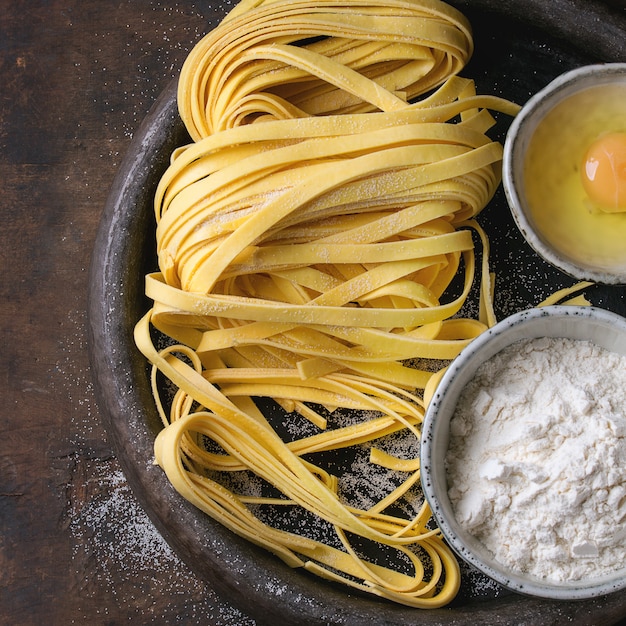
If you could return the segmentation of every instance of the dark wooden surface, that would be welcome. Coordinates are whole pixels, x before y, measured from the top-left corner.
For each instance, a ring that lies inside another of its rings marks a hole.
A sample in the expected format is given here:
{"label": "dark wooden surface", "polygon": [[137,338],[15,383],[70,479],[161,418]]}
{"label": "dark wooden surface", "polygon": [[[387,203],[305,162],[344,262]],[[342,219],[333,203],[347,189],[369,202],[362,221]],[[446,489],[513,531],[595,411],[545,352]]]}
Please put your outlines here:
{"label": "dark wooden surface", "polygon": [[224,625],[253,623],[216,597],[209,585],[195,578],[168,548],[133,498],[102,427],[92,391],[86,343],[87,274],[97,225],[112,179],[132,137],[152,103],[176,72],[190,47],[219,16],[209,2],[129,0],[0,0],[0,202],[2,209],[0,256],[1,401],[0,452],[0,623],[5,624],[48,624],[191,623]]}
{"label": "dark wooden surface", "polygon": [[188,623],[222,625],[254,623],[215,595],[208,583],[198,580],[174,555],[150,523],[130,492],[100,421],[93,394],[86,342],[87,273],[97,225],[112,179],[131,138],[156,97],[177,72],[189,48],[222,15],[210,2],[139,0],[0,0],[0,240],[1,423],[0,430],[0,624],[51,624]]}

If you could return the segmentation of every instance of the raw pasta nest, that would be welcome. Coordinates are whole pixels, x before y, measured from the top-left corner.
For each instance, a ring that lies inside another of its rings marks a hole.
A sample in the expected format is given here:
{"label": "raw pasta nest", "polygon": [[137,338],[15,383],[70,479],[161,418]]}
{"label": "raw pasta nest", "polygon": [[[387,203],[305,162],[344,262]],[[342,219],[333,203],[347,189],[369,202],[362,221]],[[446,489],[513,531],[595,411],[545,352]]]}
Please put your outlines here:
{"label": "raw pasta nest", "polygon": [[[406,605],[427,608],[443,606],[455,597],[460,584],[459,565],[435,525],[419,489],[419,430],[428,398],[437,381],[442,362],[453,358],[475,336],[494,323],[486,237],[474,218],[491,199],[500,181],[501,146],[486,136],[494,121],[488,109],[514,115],[518,107],[497,97],[477,95],[473,81],[457,76],[473,52],[470,26],[460,12],[437,0],[370,2],[243,1],[192,50],[180,74],[178,108],[193,142],[175,151],[155,196],[159,272],[147,276],[146,292],[155,305],[136,327],[136,343],[153,365],[152,385],[164,427],[155,443],[156,459],[180,494],[235,532],[273,552],[290,565]],[[388,491],[369,480],[371,491],[360,500],[349,493],[349,468],[338,475],[318,462],[326,453],[347,449],[368,450],[370,463],[394,478]],[[330,528],[332,537],[320,539],[269,522],[274,509],[312,516],[308,526]],[[474,283],[476,234],[483,241],[479,320],[457,317]],[[300,435],[280,436],[272,415],[293,425]],[[254,494],[236,487],[251,475],[264,487]],[[270,398],[287,413],[261,411],[258,398]],[[388,443],[403,440],[401,455]],[[161,340],[153,342],[151,326],[160,332]],[[350,423],[337,419],[348,412]]]}

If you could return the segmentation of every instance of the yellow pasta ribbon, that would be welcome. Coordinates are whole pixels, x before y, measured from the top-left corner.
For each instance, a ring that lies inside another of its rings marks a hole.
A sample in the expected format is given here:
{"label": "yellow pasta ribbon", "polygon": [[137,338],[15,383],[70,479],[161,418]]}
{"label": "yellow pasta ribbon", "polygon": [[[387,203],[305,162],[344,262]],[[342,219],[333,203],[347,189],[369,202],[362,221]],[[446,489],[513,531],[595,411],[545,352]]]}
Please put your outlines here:
{"label": "yellow pasta ribbon", "polygon": [[[486,135],[495,121],[489,110],[514,115],[519,107],[501,98],[477,94],[473,81],[458,75],[474,51],[471,30],[465,16],[440,0],[355,1],[244,0],[192,49],[180,73],[178,107],[192,142],[175,150],[154,198],[158,270],[146,276],[146,294],[154,304],[135,329],[135,343],[153,366],[151,380],[156,406],[164,427],[155,442],[155,457],[175,488],[187,499],[233,531],[276,554],[287,563],[391,601],[420,608],[442,607],[453,599],[460,585],[459,564],[435,526],[419,488],[419,436],[426,402],[445,363],[495,321],[487,237],[474,218],[491,199],[499,183],[502,147]],[[370,464],[393,475],[393,487],[377,494],[374,483],[368,504],[350,501],[344,474],[335,475],[316,460],[321,454],[357,447],[370,448]],[[324,542],[270,525],[258,511],[266,507],[304,511],[332,529],[334,539]],[[477,320],[458,317],[476,280],[475,240],[482,243],[480,314]],[[256,405],[259,398],[272,399],[301,434],[287,441],[278,436],[278,425]],[[269,490],[262,494],[239,492],[225,478],[253,473]],[[406,444],[406,457],[390,454],[384,445],[397,436]],[[386,556],[378,561],[362,552],[362,542]],[[350,412],[350,423],[336,423],[341,412]],[[166,345],[157,348],[153,330],[158,331]]]}

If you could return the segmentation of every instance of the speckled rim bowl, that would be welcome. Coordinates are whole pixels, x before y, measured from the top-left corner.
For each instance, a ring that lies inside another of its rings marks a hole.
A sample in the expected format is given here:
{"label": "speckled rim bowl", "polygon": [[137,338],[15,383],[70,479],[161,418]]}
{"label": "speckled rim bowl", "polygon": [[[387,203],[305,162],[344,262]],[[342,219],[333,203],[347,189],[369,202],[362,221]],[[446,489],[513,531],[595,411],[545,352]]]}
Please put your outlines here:
{"label": "speckled rim bowl", "polygon": [[442,378],[425,415],[421,444],[421,478],[423,491],[442,533],[453,550],[464,560],[505,587],[523,594],[560,600],[576,600],[600,596],[626,588],[626,566],[610,575],[582,581],[563,583],[552,583],[530,576],[513,573],[495,561],[486,548],[456,522],[452,506],[447,493],[445,458],[449,443],[449,428],[459,395],[481,364],[500,351],[518,340],[541,337],[561,337],[592,341],[602,347],[626,355],[626,318],[599,308],[565,305],[531,309],[510,316],[472,341],[451,364]]}
{"label": "speckled rim bowl", "polygon": [[559,76],[530,98],[512,122],[505,141],[502,170],[504,191],[516,224],[530,246],[544,259],[564,272],[581,280],[589,280],[606,284],[626,284],[626,265],[612,269],[593,264],[585,265],[561,254],[551,246],[537,229],[530,213],[524,192],[523,177],[524,159],[533,133],[546,114],[562,101],[576,93],[585,89],[618,82],[626,83],[626,63],[608,63],[578,67]]}

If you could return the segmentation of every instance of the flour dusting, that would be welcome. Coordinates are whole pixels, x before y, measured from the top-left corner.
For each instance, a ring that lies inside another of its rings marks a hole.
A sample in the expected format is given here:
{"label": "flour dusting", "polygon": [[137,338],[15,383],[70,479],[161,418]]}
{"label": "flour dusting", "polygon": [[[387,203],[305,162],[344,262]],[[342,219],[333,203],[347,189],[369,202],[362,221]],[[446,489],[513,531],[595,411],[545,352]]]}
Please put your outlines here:
{"label": "flour dusting", "polygon": [[[178,558],[153,525],[147,515],[136,501],[115,459],[84,461],[82,481],[78,481],[72,488],[83,492],[83,498],[71,499],[70,530],[74,540],[73,556],[76,563],[88,564],[87,577],[83,582],[82,594],[88,596],[95,584],[99,595],[104,591],[116,597],[117,604],[129,612],[141,616],[142,623],[165,621],[171,623],[191,621],[191,623],[210,623],[216,626],[253,626],[255,622],[224,602],[202,581],[196,578]],[[155,609],[153,598],[165,596],[173,598],[165,615]],[[124,591],[123,597],[116,592],[122,580]]]}
{"label": "flour dusting", "polygon": [[[98,416],[90,373],[83,365],[87,348],[85,310],[71,309],[60,325],[65,338],[59,343],[58,357],[51,374],[50,385],[52,390],[62,394],[67,400],[70,432],[67,443],[55,454],[64,460],[55,462],[55,467],[71,467],[67,484],[63,485],[66,499],[65,524],[71,543],[72,569],[69,573],[72,588],[76,590],[77,612],[84,614],[76,623],[93,623],[92,600],[113,596],[116,600],[97,609],[104,616],[114,617],[113,605],[119,607],[120,614],[133,615],[142,623],[209,623],[213,626],[252,626],[256,623],[220,599],[209,585],[195,577],[164,540],[135,498],[116,459],[112,454]],[[168,614],[163,614],[154,607],[156,597],[172,597],[172,603],[166,603]]]}

